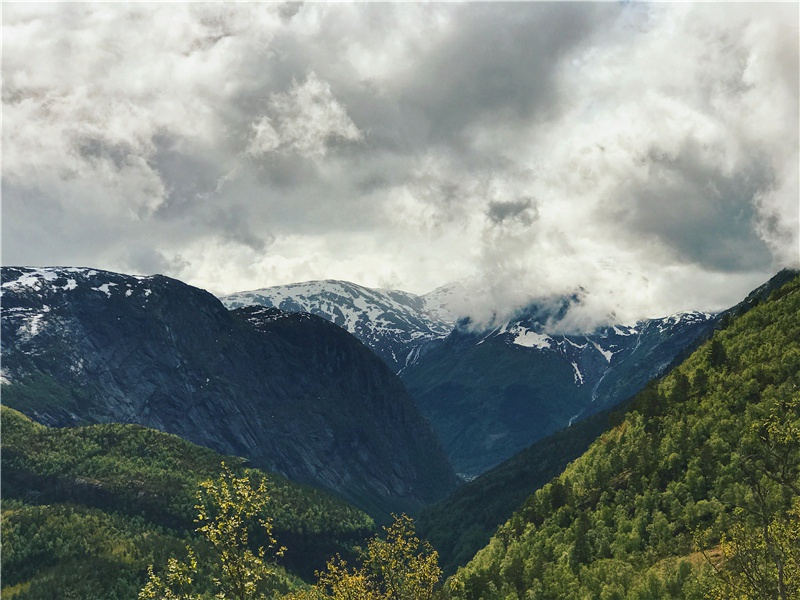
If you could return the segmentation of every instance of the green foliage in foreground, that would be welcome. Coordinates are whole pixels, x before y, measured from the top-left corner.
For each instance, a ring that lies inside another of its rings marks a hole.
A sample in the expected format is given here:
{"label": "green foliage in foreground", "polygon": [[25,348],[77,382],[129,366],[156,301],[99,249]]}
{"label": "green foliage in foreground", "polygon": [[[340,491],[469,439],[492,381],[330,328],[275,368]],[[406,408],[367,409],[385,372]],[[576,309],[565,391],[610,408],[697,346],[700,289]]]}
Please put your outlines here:
{"label": "green foliage in foreground", "polygon": [[254,600],[276,597],[279,592],[284,593],[293,587],[293,583],[274,562],[275,558],[282,555],[285,548],[276,548],[276,541],[272,536],[272,520],[262,515],[269,504],[265,477],[251,472],[239,478],[223,464],[221,477],[202,482],[198,491],[195,522],[198,526],[196,530],[211,548],[211,557],[203,561],[199,569],[197,556],[191,546],[187,548],[188,557],[186,562],[170,557],[165,572],[158,576],[151,565],[148,570],[148,581],[138,596],[139,600],[201,600],[203,595],[202,577],[209,577],[217,599]]}
{"label": "green foliage in foreground", "polygon": [[198,531],[211,548],[211,554],[200,561],[192,548],[188,546],[186,561],[171,557],[164,568],[157,574],[151,565],[148,570],[148,581],[139,593],[138,600],[201,600],[205,597],[203,579],[210,579],[217,600],[271,600],[281,597],[291,600],[432,600],[439,597],[436,587],[441,576],[437,554],[426,542],[422,542],[415,536],[412,520],[405,515],[397,517],[392,525],[384,528],[385,538],[373,537],[361,553],[359,566],[352,568],[339,556],[329,561],[325,572],[319,573],[317,585],[289,592],[297,586],[276,567],[275,560],[286,549],[277,547],[270,520],[261,516],[268,502],[264,477],[238,477],[223,465],[221,477],[202,482],[198,497],[196,522]]}
{"label": "green foliage in foreground", "polygon": [[438,563],[438,555],[427,542],[421,541],[415,534],[412,519],[406,515],[398,516],[390,526],[384,528],[385,538],[376,536],[369,541],[357,566],[351,567],[339,557],[330,560],[325,571],[318,574],[318,583],[311,588],[291,594],[286,600],[433,600],[441,596],[436,588],[442,573]]}
{"label": "green foliage in foreground", "polygon": [[450,597],[467,599],[627,599],[728,597],[741,598],[799,598],[796,548],[800,547],[797,507],[800,485],[800,281],[798,277],[714,336],[668,376],[639,393],[624,421],[599,439],[560,476],[540,489],[499,529],[487,547],[447,582]]}

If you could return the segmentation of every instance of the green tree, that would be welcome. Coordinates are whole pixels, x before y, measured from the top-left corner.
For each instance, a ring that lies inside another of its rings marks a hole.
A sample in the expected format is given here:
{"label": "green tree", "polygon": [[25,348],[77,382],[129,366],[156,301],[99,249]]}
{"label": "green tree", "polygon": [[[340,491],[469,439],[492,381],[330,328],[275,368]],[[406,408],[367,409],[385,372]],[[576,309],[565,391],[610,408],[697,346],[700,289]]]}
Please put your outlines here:
{"label": "green tree", "polygon": [[340,557],[330,560],[324,573],[318,573],[318,582],[313,588],[294,594],[291,600],[432,600],[435,596],[435,587],[441,578],[442,572],[438,564],[438,553],[426,542],[421,541],[415,534],[412,519],[405,515],[395,517],[394,523],[385,528],[385,539],[375,537],[369,541],[360,561],[361,566],[350,568]]}
{"label": "green tree", "polygon": [[[284,548],[278,548],[272,534],[272,520],[264,515],[269,498],[266,492],[266,479],[252,472],[239,478],[223,463],[220,477],[202,482],[197,497],[195,524],[199,524],[196,530],[210,545],[212,552],[211,564],[198,568],[197,558],[191,548],[187,547],[188,557],[185,563],[171,557],[162,576],[155,574],[151,564],[147,583],[139,594],[139,600],[194,600],[202,597],[197,590],[197,578],[203,570],[212,573],[211,580],[219,600],[250,600],[274,598],[283,580],[282,574],[274,562],[274,558],[283,554]],[[259,535],[263,542],[254,552],[251,548],[251,533]]]}
{"label": "green tree", "polygon": [[737,521],[723,537],[721,545],[722,563],[715,567],[716,581],[711,593],[712,598],[720,600],[735,598],[742,600],[761,600],[769,598],[784,600],[800,597],[800,500],[796,500],[793,511],[785,515],[775,515],[769,523],[760,527],[754,524],[739,511]]}
{"label": "green tree", "polygon": [[[723,536],[721,547],[723,562],[716,570],[718,580],[713,592],[718,599],[734,597],[746,600],[761,598],[778,598],[782,600],[800,597],[800,396],[781,397],[780,393],[770,389],[766,396],[778,396],[767,416],[754,422],[749,435],[742,440],[740,470],[747,492],[732,514],[732,525]],[[786,498],[794,498],[793,503],[786,509]]]}

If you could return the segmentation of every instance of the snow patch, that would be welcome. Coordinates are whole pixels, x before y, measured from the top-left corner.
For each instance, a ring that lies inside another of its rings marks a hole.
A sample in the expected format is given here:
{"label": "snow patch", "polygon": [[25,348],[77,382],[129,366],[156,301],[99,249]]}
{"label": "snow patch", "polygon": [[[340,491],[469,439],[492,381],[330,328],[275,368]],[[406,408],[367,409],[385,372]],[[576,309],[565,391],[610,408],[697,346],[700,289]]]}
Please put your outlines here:
{"label": "snow patch", "polygon": [[605,350],[596,343],[592,341],[591,343],[600,354],[602,354],[606,361],[610,363],[613,356],[614,352],[609,350]]}
{"label": "snow patch", "polygon": [[588,344],[588,342],[583,344],[579,344],[573,341],[566,337],[564,337],[564,341],[565,341],[574,347],[578,349],[585,349]]}
{"label": "snow patch", "polygon": [[117,286],[117,284],[115,283],[108,283],[104,284],[100,285],[102,286],[90,288],[93,290],[105,293],[107,297],[111,297],[110,287],[113,286]]}
{"label": "snow patch", "polygon": [[[42,328],[42,321],[44,314],[42,313],[31,315],[31,318],[18,329],[18,334],[22,339],[26,341],[38,335]],[[43,307],[44,313],[49,312],[49,307]]]}
{"label": "snow patch", "polygon": [[512,341],[513,344],[525,347],[541,349],[550,349],[552,340],[550,336],[519,327],[515,327],[509,332],[516,335]]}
{"label": "snow patch", "polygon": [[581,385],[585,382],[582,374],[579,369],[578,365],[574,362],[571,362],[572,366],[574,370],[574,381],[577,385]]}

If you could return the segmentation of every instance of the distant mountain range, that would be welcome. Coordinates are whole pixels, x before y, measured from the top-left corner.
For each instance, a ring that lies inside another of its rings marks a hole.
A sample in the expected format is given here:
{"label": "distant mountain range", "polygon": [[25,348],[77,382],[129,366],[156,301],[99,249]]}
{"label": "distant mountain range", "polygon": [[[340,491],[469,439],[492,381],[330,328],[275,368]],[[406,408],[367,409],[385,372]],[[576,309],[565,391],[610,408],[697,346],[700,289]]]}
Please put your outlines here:
{"label": "distant mountain range", "polygon": [[59,426],[108,422],[135,423],[163,430],[224,453],[247,457],[257,466],[273,470],[294,480],[331,489],[376,516],[386,515],[391,511],[411,511],[447,494],[458,483],[434,434],[400,381],[380,359],[342,329],[308,313],[291,314],[257,307],[228,311],[213,295],[164,276],[138,277],[82,268],[2,268],[2,368],[3,402],[43,424]]}
{"label": "distant mountain range", "polygon": [[615,405],[636,393],[651,379],[662,372],[682,349],[715,326],[713,316],[701,313],[688,313],[640,322],[633,326],[610,326],[582,335],[550,335],[543,330],[548,314],[533,310],[488,332],[457,327],[444,342],[402,373],[402,378],[424,414],[433,424],[457,472],[470,476],[478,475],[538,440],[584,417]]}
{"label": "distant mountain range", "polygon": [[584,334],[552,334],[549,325],[563,319],[580,298],[570,296],[530,305],[508,320],[489,329],[476,328],[468,319],[459,319],[454,307],[465,290],[458,284],[446,286],[422,297],[395,290],[376,290],[341,281],[328,280],[274,287],[224,296],[221,301],[230,308],[254,304],[316,314],[346,329],[361,340],[401,376],[423,414],[432,422],[456,470],[467,478],[478,475],[527,446],[574,421],[614,405],[638,392],[648,380],[660,373],[692,341],[714,327],[714,315],[689,312],[627,325],[613,324]]}

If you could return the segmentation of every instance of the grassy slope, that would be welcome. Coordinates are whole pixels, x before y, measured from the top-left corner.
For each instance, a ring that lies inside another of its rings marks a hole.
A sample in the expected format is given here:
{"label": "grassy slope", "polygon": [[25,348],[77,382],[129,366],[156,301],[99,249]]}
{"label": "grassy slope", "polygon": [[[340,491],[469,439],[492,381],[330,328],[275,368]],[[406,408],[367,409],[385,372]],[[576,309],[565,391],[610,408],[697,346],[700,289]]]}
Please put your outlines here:
{"label": "grassy slope", "polygon": [[[782,446],[766,434],[764,424],[773,419],[787,427],[800,427],[798,392],[800,385],[800,278],[796,278],[765,302],[738,318],[703,345],[667,377],[639,393],[624,421],[599,439],[560,476],[530,497],[477,556],[450,581],[454,598],[700,598],[704,593],[699,563],[680,559],[691,555],[699,545],[707,548],[715,545],[730,527],[732,508],[753,502],[751,474],[770,452],[781,451],[787,475],[797,481],[800,464],[799,444]],[[791,497],[786,488],[762,477],[758,482],[777,511],[787,510]]]}

